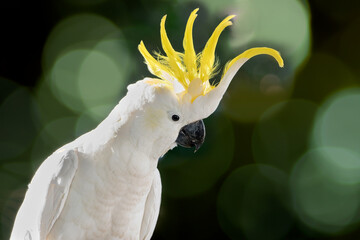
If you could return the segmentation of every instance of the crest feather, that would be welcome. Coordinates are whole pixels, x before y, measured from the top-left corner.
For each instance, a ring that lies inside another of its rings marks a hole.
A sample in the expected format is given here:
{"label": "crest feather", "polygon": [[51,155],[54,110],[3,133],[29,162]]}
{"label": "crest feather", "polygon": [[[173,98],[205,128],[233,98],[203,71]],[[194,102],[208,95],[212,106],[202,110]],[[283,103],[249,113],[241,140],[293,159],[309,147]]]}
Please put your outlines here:
{"label": "crest feather", "polygon": [[182,53],[175,51],[171,44],[167,35],[165,27],[166,15],[161,19],[160,28],[160,32],[162,47],[166,55],[165,57],[159,53],[155,53],[157,60],[147,51],[143,42],[141,41],[138,47],[139,51],[143,56],[150,72],[165,81],[176,81],[182,85],[185,92],[188,92],[189,84],[195,79],[201,79],[202,83],[202,94],[205,94],[213,88],[209,82],[209,80],[214,74],[218,64],[215,61],[215,48],[221,33],[226,27],[232,24],[230,20],[235,16],[232,15],[227,17],[218,25],[208,41],[202,53],[196,54],[193,42],[193,25],[199,9],[197,8],[191,12],[187,22],[183,42],[184,53]]}
{"label": "crest feather", "polygon": [[[232,24],[231,20],[236,15],[231,15],[225,18],[215,29],[201,53],[196,54],[193,42],[193,25],[199,9],[197,8],[191,12],[186,25],[183,43],[184,53],[175,51],[171,44],[167,35],[165,27],[166,15],[161,19],[160,27],[161,43],[166,56],[159,53],[155,53],[156,59],[148,52],[142,40],[137,48],[144,58],[150,72],[168,84],[172,85],[181,98],[190,99],[192,103],[198,96],[205,95],[217,87],[211,85],[209,81],[217,72],[218,63],[215,57],[215,51],[218,40],[224,29]],[[259,54],[266,54],[275,58],[281,67],[283,66],[283,61],[280,55],[276,50],[269,48],[254,48],[248,50],[234,58],[225,67],[223,75],[238,61],[245,61]],[[149,84],[159,83],[157,81],[148,81]],[[222,82],[223,77],[220,82]]]}

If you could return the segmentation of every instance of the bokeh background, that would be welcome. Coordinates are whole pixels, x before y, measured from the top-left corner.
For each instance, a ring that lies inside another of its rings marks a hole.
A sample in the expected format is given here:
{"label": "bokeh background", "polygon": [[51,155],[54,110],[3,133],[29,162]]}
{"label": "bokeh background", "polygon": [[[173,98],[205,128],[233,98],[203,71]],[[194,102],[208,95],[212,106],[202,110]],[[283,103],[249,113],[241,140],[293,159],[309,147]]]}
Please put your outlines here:
{"label": "bokeh background", "polygon": [[[360,0],[331,1],[311,0],[162,0],[155,1],[135,0],[68,0],[14,1],[4,0],[0,5],[0,238],[8,239],[15,215],[32,175],[42,161],[56,149],[95,127],[125,94],[127,85],[150,75],[137,48],[138,43],[143,39],[149,50],[161,51],[159,25],[162,16],[168,14],[166,27],[174,48],[181,51],[183,34],[187,18],[192,10],[199,7],[200,11],[194,27],[194,40],[196,52],[201,51],[212,31],[225,16],[235,13],[234,25],[224,30],[217,48],[217,55],[221,65],[250,47],[263,46],[271,47],[280,50],[286,65],[282,70],[270,56],[259,56],[252,59],[242,67],[234,79],[218,110],[206,120],[207,138],[202,148],[195,154],[189,149],[176,148],[159,161],[159,168],[162,176],[163,188],[161,211],[153,239],[354,239],[360,239],[360,19]],[[220,73],[213,81],[219,81]]]}

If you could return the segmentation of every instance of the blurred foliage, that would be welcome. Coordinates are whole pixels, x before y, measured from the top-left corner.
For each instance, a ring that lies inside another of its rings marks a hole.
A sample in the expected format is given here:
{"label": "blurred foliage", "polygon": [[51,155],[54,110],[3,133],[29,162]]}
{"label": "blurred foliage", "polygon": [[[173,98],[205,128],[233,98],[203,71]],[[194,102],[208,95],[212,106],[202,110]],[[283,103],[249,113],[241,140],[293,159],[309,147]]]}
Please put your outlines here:
{"label": "blurred foliage", "polygon": [[[270,57],[258,56],[244,65],[234,79],[217,112],[204,122],[207,126],[207,138],[203,147],[194,154],[192,150],[176,148],[158,161],[163,183],[163,193],[160,217],[152,239],[360,239],[360,87],[360,44],[359,0],[330,1],[312,0],[176,0],[149,1],[97,0],[46,0],[40,1],[2,1],[0,11],[0,239],[8,239],[17,210],[23,198],[28,183],[41,162],[57,148],[95,127],[125,94],[127,85],[150,75],[136,46],[143,39],[149,50],[161,51],[159,24],[162,16],[168,14],[166,28],[174,48],[180,51],[187,17],[194,8],[199,7],[200,11],[194,27],[194,42],[196,51],[200,52],[218,22],[228,14],[236,14],[234,25],[225,30],[220,39],[216,52],[221,66],[241,52],[251,47],[262,46],[272,47],[280,51],[285,61],[285,68],[280,69]],[[219,81],[219,74],[213,81]]]}

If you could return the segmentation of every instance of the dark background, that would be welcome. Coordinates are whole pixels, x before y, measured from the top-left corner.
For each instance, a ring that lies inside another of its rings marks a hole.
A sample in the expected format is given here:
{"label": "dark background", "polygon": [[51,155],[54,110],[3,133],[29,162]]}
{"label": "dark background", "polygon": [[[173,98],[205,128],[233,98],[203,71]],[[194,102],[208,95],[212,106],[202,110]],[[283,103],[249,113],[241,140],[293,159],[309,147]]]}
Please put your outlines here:
{"label": "dark background", "polygon": [[[256,57],[240,70],[217,112],[206,120],[208,137],[202,149],[194,155],[191,150],[177,149],[170,152],[159,163],[163,186],[163,195],[160,215],[153,239],[360,239],[360,171],[360,136],[359,114],[360,108],[360,66],[358,57],[360,53],[360,4],[359,0],[329,1],[314,0],[308,1],[286,0],[302,4],[308,16],[308,48],[300,49],[298,61],[293,60],[291,51],[271,38],[261,41],[257,39],[235,44],[237,35],[229,27],[220,38],[217,51],[222,67],[227,61],[248,48],[261,45],[275,48],[281,52],[285,62],[285,68],[280,70],[270,57]],[[137,48],[138,43],[143,39],[149,50],[160,51],[159,24],[162,16],[168,13],[167,30],[175,48],[180,49],[187,17],[194,8],[200,7],[199,16],[195,24],[194,39],[196,51],[200,51],[214,28],[227,14],[243,11],[236,3],[245,1],[228,1],[235,7],[211,8],[213,1],[141,1],[101,0],[84,1],[49,0],[45,1],[1,1],[0,6],[0,156],[0,237],[7,240],[27,185],[40,162],[57,149],[82,133],[92,129],[109,112],[108,108],[94,117],[82,114],[93,102],[71,108],[73,94],[63,103],[64,92],[58,93],[51,84],[52,68],[59,57],[74,49],[90,49],[96,45],[86,42],[87,35],[94,43],[101,40],[96,34],[92,35],[91,21],[83,25],[84,37],[74,36],[74,44],[47,57],[45,46],[54,28],[65,19],[77,14],[90,13],[105,17],[120,30],[112,39],[121,38],[123,52],[119,51],[120,71],[128,71],[115,99],[100,101],[113,106],[126,92],[126,85],[149,75]],[[290,25],[295,14],[280,20]],[[240,18],[233,20],[240,25],[250,24]],[[347,107],[335,108],[334,101]],[[316,129],[322,129],[319,140]],[[74,99],[74,105],[82,100]],[[286,12],[292,9],[277,9]],[[85,123],[77,122],[80,117]],[[61,33],[52,37],[60,38]],[[220,73],[214,80],[219,81]]]}

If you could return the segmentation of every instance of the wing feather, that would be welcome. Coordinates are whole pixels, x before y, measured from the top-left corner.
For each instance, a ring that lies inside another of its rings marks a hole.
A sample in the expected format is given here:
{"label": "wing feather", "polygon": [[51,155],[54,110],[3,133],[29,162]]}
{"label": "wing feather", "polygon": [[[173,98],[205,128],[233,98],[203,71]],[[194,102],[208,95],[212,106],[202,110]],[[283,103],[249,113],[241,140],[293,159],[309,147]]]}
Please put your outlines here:
{"label": "wing feather", "polygon": [[149,240],[151,237],[154,231],[158,217],[160,208],[161,196],[161,187],[162,189],[160,174],[158,170],[156,170],[152,185],[146,201],[143,219],[142,222],[140,234],[140,239],[143,240]]}
{"label": "wing feather", "polygon": [[17,214],[11,236],[9,240],[30,239],[35,240],[33,239],[45,240],[47,235],[60,214],[66,201],[70,187],[76,172],[78,165],[78,156],[76,150],[67,150],[63,151],[57,151],[44,161],[35,174],[29,186],[23,202]]}

